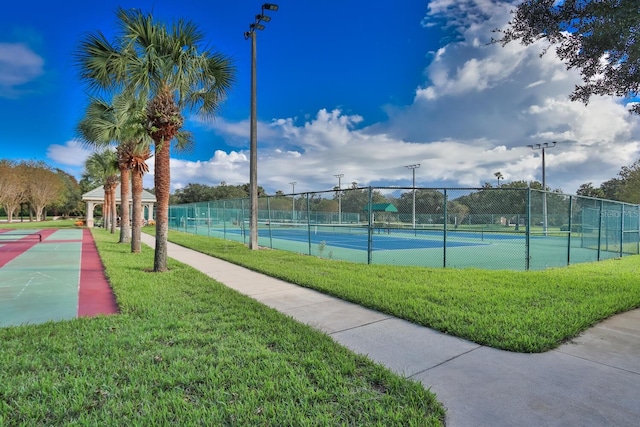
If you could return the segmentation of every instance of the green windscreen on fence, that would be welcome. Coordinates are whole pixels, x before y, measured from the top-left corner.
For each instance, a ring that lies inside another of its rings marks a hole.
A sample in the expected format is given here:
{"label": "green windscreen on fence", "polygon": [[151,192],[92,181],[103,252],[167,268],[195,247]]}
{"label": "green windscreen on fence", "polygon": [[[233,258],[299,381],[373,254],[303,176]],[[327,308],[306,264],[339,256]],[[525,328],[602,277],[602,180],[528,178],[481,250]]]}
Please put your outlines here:
{"label": "green windscreen on fence", "polygon": [[[584,262],[590,262],[640,253],[640,206],[611,201],[523,188],[471,188],[453,189],[369,187],[344,190],[260,197],[258,201],[258,242],[261,246],[327,258],[366,263],[438,267],[525,270],[537,270]],[[174,230],[248,243],[250,232],[250,203],[248,199],[234,199],[169,206],[169,227]]]}

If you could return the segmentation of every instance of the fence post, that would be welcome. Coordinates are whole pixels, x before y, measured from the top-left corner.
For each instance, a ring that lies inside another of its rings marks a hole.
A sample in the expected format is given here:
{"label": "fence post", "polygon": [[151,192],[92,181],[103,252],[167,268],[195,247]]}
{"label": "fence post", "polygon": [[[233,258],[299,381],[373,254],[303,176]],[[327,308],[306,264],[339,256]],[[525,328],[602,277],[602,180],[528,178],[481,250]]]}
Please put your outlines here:
{"label": "fence post", "polygon": [[621,214],[620,235],[620,247],[619,256],[622,257],[623,255],[624,232],[624,213],[625,213],[624,209],[625,205],[621,203]]}
{"label": "fence post", "polygon": [[567,254],[567,265],[570,265],[571,253],[571,248],[572,226],[572,221],[573,201],[573,197],[571,194],[569,197],[569,207],[568,230],[567,243],[568,241]]}
{"label": "fence post", "polygon": [[311,217],[310,212],[310,206],[309,193],[306,194],[307,202],[307,221],[308,241],[308,255],[312,255],[311,239],[311,235],[310,218]]}
{"label": "fence post", "polygon": [[372,195],[372,188],[373,187],[369,186],[368,203],[367,209],[368,221],[368,235],[367,250],[367,254],[368,264],[372,263],[373,238],[372,236],[373,218]]}
{"label": "fence post", "polygon": [[531,255],[530,246],[531,224],[531,188],[529,187],[527,188],[526,207],[526,214],[525,237],[525,270],[528,271],[530,270]]}
{"label": "fence post", "polygon": [[210,202],[207,202],[207,236],[210,236],[211,218],[210,206]]}
{"label": "fence post", "polygon": [[195,233],[193,234],[198,234],[198,230],[200,214],[200,207],[199,203],[195,203],[194,208],[194,221]]}
{"label": "fence post", "polygon": [[243,237],[243,243],[247,244],[246,239],[245,220],[244,203],[245,199],[241,199],[241,223],[239,224],[241,228],[241,233]]}
{"label": "fence post", "polygon": [[597,261],[600,261],[601,249],[602,226],[603,212],[603,200],[600,200],[599,207],[599,222],[598,233],[597,246],[598,244],[597,253]]}
{"label": "fence post", "polygon": [[272,219],[271,214],[270,203],[271,197],[267,195],[267,207],[268,219],[267,221],[269,234],[270,248],[273,249],[272,238],[272,234],[271,225]]}
{"label": "fence post", "polygon": [[637,249],[636,254],[640,254],[640,205],[638,205],[637,208],[637,216],[638,220],[637,229],[637,235],[636,239],[637,243]]}
{"label": "fence post", "polygon": [[445,187],[444,191],[443,210],[444,215],[443,226],[443,268],[446,268],[447,264],[446,256],[447,252],[447,226],[448,222],[447,197],[447,190]]}

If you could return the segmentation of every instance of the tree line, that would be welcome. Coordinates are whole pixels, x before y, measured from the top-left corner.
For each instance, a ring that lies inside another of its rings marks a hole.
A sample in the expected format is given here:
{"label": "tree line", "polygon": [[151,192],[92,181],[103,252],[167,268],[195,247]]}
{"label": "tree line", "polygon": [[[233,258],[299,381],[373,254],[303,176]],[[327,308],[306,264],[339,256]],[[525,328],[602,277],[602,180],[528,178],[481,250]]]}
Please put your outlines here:
{"label": "tree line", "polygon": [[30,221],[43,221],[46,217],[47,213],[64,217],[68,217],[80,215],[84,212],[84,205],[81,200],[82,190],[77,180],[71,175],[59,169],[54,169],[40,161],[16,161],[5,159],[0,159],[0,204],[8,222],[12,222],[19,216],[27,215]]}
{"label": "tree line", "polygon": [[635,204],[640,204],[640,159],[629,166],[623,166],[617,176],[610,179],[604,182],[598,187],[594,187],[592,182],[582,184],[577,191],[577,195],[615,200]]}

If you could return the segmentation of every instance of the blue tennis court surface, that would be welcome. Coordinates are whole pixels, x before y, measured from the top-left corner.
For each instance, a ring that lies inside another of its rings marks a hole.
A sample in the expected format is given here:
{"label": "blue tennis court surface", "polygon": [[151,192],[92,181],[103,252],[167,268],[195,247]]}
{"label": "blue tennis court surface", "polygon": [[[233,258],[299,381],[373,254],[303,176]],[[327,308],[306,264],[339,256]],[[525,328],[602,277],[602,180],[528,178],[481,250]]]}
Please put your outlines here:
{"label": "blue tennis court surface", "polygon": [[[342,232],[320,231],[313,226],[309,228],[289,228],[259,229],[259,238],[271,238],[318,245],[323,243],[329,246],[367,251],[369,242],[368,234],[361,228],[354,227],[350,232],[348,228],[343,227]],[[443,244],[443,232],[423,230],[416,231],[392,230],[382,229],[372,232],[372,247],[373,251],[442,248]],[[450,237],[447,241],[447,247],[457,247],[480,246],[490,244],[490,238],[500,238],[494,234],[485,236],[478,233],[462,233],[452,232]],[[241,229],[227,229],[224,233],[242,234]],[[524,238],[521,236],[504,236],[508,238]]]}

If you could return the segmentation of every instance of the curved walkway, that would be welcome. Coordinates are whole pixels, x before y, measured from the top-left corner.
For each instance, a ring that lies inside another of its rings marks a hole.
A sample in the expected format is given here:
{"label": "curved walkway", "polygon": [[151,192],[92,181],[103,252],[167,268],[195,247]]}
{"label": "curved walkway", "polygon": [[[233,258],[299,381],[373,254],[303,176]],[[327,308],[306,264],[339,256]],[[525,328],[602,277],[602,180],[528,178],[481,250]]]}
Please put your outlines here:
{"label": "curved walkway", "polygon": [[[273,308],[329,334],[338,342],[355,352],[362,354],[400,374],[415,379],[434,392],[447,409],[447,426],[637,426],[640,419],[640,308],[608,319],[572,341],[554,350],[540,354],[525,354],[502,351],[443,334],[421,326],[264,275],[174,244],[169,243],[168,256],[199,270],[220,282]],[[143,242],[153,247],[155,238],[143,233]]]}

